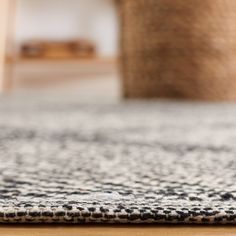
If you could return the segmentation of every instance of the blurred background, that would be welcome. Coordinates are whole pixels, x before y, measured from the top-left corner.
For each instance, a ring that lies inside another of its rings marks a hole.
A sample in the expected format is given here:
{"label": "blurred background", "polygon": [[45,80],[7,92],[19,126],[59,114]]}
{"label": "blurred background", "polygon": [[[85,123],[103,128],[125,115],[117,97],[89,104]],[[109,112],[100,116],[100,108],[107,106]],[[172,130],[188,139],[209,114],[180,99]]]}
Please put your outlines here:
{"label": "blurred background", "polygon": [[[216,101],[236,101],[236,74],[235,41],[236,23],[235,4],[231,1],[223,4],[222,11],[210,1],[196,8],[194,4],[188,5],[184,0],[179,2],[168,1],[142,0],[137,1],[107,0],[1,0],[0,5],[0,91],[13,93],[22,92],[28,93],[40,91],[64,89],[70,93],[81,94],[100,97],[107,95],[119,98],[161,98],[185,100]],[[203,7],[205,14],[199,15]]]}
{"label": "blurred background", "polygon": [[[6,59],[6,65],[4,73],[3,90],[14,92],[35,92],[40,90],[55,89],[80,89],[85,93],[95,88],[97,92],[101,94],[108,93],[117,94],[119,91],[118,69],[117,60],[119,52],[119,23],[115,0],[112,0],[38,0],[12,0],[6,2],[5,11],[8,10],[7,21],[7,39],[5,47]],[[4,5],[1,10],[4,11]]]}

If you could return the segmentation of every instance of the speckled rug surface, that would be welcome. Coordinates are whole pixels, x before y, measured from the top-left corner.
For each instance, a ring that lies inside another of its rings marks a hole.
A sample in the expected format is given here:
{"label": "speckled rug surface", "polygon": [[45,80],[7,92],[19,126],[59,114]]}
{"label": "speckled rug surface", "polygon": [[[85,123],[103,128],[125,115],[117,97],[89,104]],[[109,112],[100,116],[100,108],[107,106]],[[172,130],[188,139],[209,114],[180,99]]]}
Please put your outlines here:
{"label": "speckled rug surface", "polygon": [[106,104],[84,104],[71,101],[59,102],[27,102],[16,99],[14,102],[1,98],[0,106],[0,222],[5,223],[17,222],[38,223],[93,223],[200,223],[209,224],[236,223],[236,148],[235,144],[236,136],[236,105],[219,105],[164,102],[137,102]]}

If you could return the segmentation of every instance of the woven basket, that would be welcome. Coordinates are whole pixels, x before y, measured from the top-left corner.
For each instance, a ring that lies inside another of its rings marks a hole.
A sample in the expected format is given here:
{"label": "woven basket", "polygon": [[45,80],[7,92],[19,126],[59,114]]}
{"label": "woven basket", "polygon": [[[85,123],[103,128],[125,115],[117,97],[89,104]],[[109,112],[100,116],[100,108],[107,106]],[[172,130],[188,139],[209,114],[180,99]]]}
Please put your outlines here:
{"label": "woven basket", "polygon": [[236,100],[236,0],[120,0],[121,24],[122,62],[123,86],[124,96],[128,98],[146,98],[150,97],[171,98],[181,98],[211,100]]}

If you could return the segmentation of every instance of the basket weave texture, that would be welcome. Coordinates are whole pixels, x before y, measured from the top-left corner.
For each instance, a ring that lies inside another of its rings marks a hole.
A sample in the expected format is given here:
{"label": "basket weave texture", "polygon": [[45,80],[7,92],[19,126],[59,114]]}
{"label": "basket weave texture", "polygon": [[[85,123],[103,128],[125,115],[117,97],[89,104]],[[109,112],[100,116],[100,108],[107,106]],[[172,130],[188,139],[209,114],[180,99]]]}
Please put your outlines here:
{"label": "basket weave texture", "polygon": [[209,100],[236,100],[236,0],[120,0],[121,24],[122,63],[123,83],[123,91],[124,97],[131,98],[150,98],[154,97],[165,98],[179,98]]}

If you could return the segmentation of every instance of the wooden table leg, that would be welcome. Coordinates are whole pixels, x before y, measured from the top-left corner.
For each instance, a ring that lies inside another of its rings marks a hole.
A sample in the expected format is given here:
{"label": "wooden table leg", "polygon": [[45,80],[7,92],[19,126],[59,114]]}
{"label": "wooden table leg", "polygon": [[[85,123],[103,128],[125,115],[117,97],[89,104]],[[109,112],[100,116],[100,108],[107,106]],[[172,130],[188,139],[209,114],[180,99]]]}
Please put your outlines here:
{"label": "wooden table leg", "polygon": [[8,13],[9,1],[7,0],[1,0],[0,3],[0,91],[3,91],[4,76],[5,62],[6,45],[7,31],[7,19]]}
{"label": "wooden table leg", "polygon": [[4,91],[9,90],[12,85],[12,75],[14,48],[13,44],[14,44],[15,21],[16,0],[1,0],[0,3],[0,92]]}

